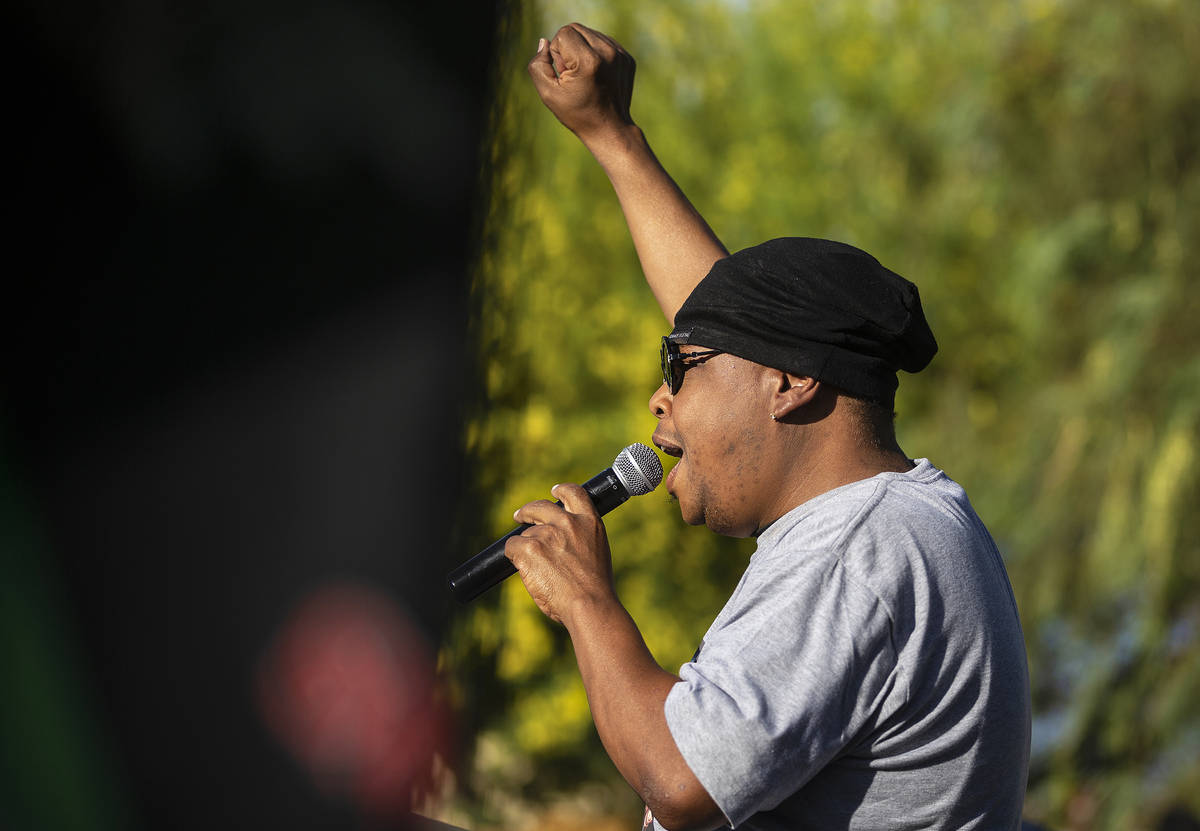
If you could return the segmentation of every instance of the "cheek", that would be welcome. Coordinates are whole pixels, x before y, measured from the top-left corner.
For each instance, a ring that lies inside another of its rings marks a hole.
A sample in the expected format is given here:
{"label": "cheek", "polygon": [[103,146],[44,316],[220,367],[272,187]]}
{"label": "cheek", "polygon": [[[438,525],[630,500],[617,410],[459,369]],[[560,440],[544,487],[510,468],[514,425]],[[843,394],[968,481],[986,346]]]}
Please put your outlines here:
{"label": "cheek", "polygon": [[[686,453],[703,463],[709,476],[734,472],[735,468],[754,456],[754,449],[761,439],[761,421],[769,420],[768,405],[761,400],[761,390],[747,379],[738,364],[727,366],[711,364],[692,371],[674,402],[672,417]],[[708,468],[713,464],[727,466],[724,470]]]}
{"label": "cheek", "polygon": [[677,412],[676,422],[685,452],[686,469],[692,485],[710,499],[741,501],[750,496],[748,492],[758,480],[761,466],[763,433],[752,421],[753,414],[744,407],[711,408],[704,412]]}
{"label": "cheek", "polygon": [[684,447],[686,456],[693,464],[701,467],[709,478],[718,479],[724,474],[731,472],[730,465],[736,464],[744,445],[741,428],[737,417],[729,411],[709,409],[703,412],[691,414],[686,418],[676,421]]}

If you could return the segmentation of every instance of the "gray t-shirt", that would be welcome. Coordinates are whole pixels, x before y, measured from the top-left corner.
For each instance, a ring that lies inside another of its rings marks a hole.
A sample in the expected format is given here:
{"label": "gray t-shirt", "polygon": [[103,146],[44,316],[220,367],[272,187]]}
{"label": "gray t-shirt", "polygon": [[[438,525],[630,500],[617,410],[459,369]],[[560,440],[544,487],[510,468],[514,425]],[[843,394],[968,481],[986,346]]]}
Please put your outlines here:
{"label": "gray t-shirt", "polygon": [[708,631],[694,660],[684,665],[664,707],[669,728],[687,763],[733,827],[751,829],[1018,829],[1028,768],[1030,705],[1025,650],[1014,598],[998,550],[960,487],[925,459],[910,472],[883,474],[836,489],[804,503],[773,523],[764,533],[737,588]]}

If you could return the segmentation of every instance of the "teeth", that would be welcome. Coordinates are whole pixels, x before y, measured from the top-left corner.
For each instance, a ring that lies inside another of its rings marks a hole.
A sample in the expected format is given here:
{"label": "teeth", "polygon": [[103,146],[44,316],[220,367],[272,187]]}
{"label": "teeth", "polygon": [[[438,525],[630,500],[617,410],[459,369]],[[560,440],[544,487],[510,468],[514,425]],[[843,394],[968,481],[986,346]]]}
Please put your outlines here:
{"label": "teeth", "polygon": [[682,457],[683,453],[682,449],[672,444],[668,444],[656,441],[654,443],[659,450],[668,455],[677,458]]}

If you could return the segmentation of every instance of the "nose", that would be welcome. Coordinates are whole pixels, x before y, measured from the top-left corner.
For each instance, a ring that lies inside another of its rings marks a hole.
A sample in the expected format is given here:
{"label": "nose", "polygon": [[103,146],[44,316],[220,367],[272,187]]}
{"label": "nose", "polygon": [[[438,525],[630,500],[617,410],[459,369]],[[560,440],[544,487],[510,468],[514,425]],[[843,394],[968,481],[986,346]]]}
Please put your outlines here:
{"label": "nose", "polygon": [[669,412],[673,398],[670,393],[667,384],[663,382],[650,398],[648,404],[650,411],[659,419],[664,418]]}

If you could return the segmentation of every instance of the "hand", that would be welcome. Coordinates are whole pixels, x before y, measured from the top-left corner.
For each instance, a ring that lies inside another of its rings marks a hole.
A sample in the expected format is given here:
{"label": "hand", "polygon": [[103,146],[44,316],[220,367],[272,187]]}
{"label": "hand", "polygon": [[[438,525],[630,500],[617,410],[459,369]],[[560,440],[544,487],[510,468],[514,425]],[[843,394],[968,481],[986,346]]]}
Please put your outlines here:
{"label": "hand", "polygon": [[580,601],[592,599],[615,599],[610,553],[605,528],[585,490],[577,484],[563,484],[552,489],[552,494],[561,500],[561,505],[545,500],[532,501],[516,511],[513,518],[532,526],[506,543],[505,553],[518,570],[527,590],[543,613],[552,619],[569,626],[569,617]]}
{"label": "hand", "polygon": [[538,51],[527,67],[539,96],[560,122],[585,142],[606,132],[633,124],[630,109],[636,62],[613,38],[577,23],[561,27],[550,42],[540,41]]}

